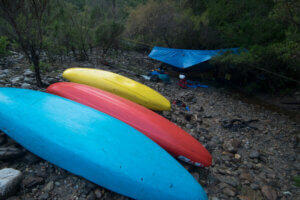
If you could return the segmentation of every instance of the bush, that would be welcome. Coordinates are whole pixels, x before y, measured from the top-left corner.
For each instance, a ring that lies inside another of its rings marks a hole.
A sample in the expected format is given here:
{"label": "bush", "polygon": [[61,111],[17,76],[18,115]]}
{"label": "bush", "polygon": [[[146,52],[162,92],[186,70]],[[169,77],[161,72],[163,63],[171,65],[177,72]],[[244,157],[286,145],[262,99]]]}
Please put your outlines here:
{"label": "bush", "polygon": [[8,50],[9,41],[8,41],[6,37],[2,36],[0,36],[0,58],[2,58],[8,56],[10,54]]}
{"label": "bush", "polygon": [[220,42],[218,34],[214,27],[208,26],[207,11],[200,15],[195,15],[192,9],[182,7],[178,2],[169,0],[165,1],[161,1],[149,0],[146,4],[142,4],[130,12],[126,25],[126,29],[125,36],[140,42],[156,46],[167,46],[173,48],[180,48],[203,49],[214,48],[219,46]]}
{"label": "bush", "polygon": [[226,74],[230,74],[230,80],[227,81],[237,86],[245,88],[249,92],[258,92],[256,91],[276,93],[279,90],[284,90],[297,87],[297,83],[295,81],[299,80],[300,76],[300,68],[299,70],[300,62],[300,47],[296,42],[286,41],[281,43],[274,43],[267,46],[254,46],[247,52],[243,52],[239,55],[231,54],[226,54],[214,58],[211,63],[216,66],[218,70],[217,77],[220,79],[224,78]]}
{"label": "bush", "polygon": [[[49,72],[51,68],[51,65],[48,63],[40,62],[39,64],[40,70],[42,73]],[[30,67],[30,69],[31,71],[35,71],[33,63]]]}
{"label": "bush", "polygon": [[116,47],[117,43],[117,39],[122,33],[124,29],[124,26],[121,24],[117,22],[113,21],[105,21],[98,26],[96,31],[95,34],[95,38],[97,45],[98,46],[102,47],[105,53],[109,48],[110,48],[115,45]]}

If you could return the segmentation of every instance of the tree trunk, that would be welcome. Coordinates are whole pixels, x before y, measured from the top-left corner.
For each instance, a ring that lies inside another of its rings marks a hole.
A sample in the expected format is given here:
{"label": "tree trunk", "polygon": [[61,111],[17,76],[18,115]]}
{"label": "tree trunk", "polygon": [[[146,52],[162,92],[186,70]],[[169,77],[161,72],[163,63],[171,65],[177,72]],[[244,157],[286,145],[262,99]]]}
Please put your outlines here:
{"label": "tree trunk", "polygon": [[39,63],[39,59],[35,57],[33,57],[32,61],[34,66],[35,74],[35,76],[38,88],[39,87],[43,87],[43,84],[41,80],[40,71]]}
{"label": "tree trunk", "polygon": [[113,19],[115,22],[116,16],[116,0],[112,0],[112,9]]}

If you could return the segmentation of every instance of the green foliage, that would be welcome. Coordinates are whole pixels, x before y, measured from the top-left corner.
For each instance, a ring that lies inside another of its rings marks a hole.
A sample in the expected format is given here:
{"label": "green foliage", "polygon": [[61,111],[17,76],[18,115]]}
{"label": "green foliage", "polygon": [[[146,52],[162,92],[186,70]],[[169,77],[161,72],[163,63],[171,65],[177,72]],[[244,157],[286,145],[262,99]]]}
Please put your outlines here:
{"label": "green foliage", "polygon": [[0,36],[0,58],[1,58],[5,57],[9,55],[9,52],[7,48],[9,44],[9,42],[7,38],[8,37]]}
{"label": "green foliage", "polygon": [[[276,91],[300,86],[292,80],[299,80],[300,36],[300,0],[230,0],[95,0],[65,0],[47,1],[36,0],[32,1],[26,0],[9,1],[0,0],[0,35],[5,35],[11,41],[15,41],[14,46],[24,51],[27,57],[37,62],[40,58],[40,54],[46,53],[49,62],[54,62],[59,59],[72,55],[80,60],[89,60],[89,51],[95,48],[102,49],[104,53],[110,48],[120,48],[119,42],[122,41],[122,47],[143,49],[147,46],[165,46],[175,48],[198,49],[213,49],[237,47],[247,48],[248,52],[243,52],[239,55],[225,54],[214,59],[211,63],[217,66],[218,72],[215,78],[224,79],[232,84],[245,88],[250,91]],[[6,48],[7,44],[1,39],[0,44],[0,55]],[[127,45],[133,40],[137,45]],[[34,5],[41,9],[33,9]]]}
{"label": "green foliage", "polygon": [[294,182],[297,187],[300,187],[300,176],[296,176],[295,178],[294,176]]}
{"label": "green foliage", "polygon": [[[191,46],[196,48],[199,43],[199,35],[205,36],[203,35],[208,32],[209,28],[206,27],[201,24],[195,24],[199,21],[197,17],[193,16],[191,10],[183,10],[177,5],[175,1],[159,1],[149,0],[146,4],[142,4],[130,12],[126,25],[126,36],[134,39],[140,42],[157,45],[172,47],[184,48],[188,46],[191,47]],[[201,41],[206,40],[206,38],[200,38],[204,40]]]}
{"label": "green foliage", "polygon": [[53,18],[53,12],[55,9],[58,1],[40,0],[22,0],[12,1],[0,0],[0,18],[4,23],[0,23],[0,29],[10,40],[14,41],[19,45],[15,45],[25,54],[29,61],[34,64],[35,74],[38,87],[43,85],[41,79],[39,71],[39,64],[40,56],[44,49],[44,39],[49,32],[48,25],[52,22]]}
{"label": "green foliage", "polygon": [[300,44],[299,25],[300,13],[299,15],[300,3],[295,0],[287,1],[258,0],[240,1],[235,0],[227,2],[222,0],[210,0],[208,8],[210,26],[214,26],[222,37],[222,43],[221,48],[226,47],[246,47],[249,51],[240,55],[224,55],[217,58],[212,61],[223,73],[219,74],[220,77],[229,72],[232,76],[230,82],[245,88],[250,91],[278,92],[277,91],[299,86],[296,82],[300,76]]}
{"label": "green foliage", "polygon": [[257,91],[270,92],[274,93],[279,90],[285,90],[290,87],[295,87],[298,85],[295,81],[299,80],[300,74],[300,68],[299,70],[300,62],[299,58],[300,48],[299,43],[289,41],[285,41],[280,43],[274,43],[267,46],[262,46],[258,45],[254,46],[247,52],[243,52],[239,55],[231,54],[227,54],[214,58],[211,63],[217,66],[219,71],[219,77],[224,77],[226,73],[230,73],[232,77],[230,81],[235,84],[245,88],[249,92]]}
{"label": "green foliage", "polygon": [[117,39],[122,33],[124,29],[124,26],[120,23],[118,23],[114,21],[105,21],[98,26],[95,33],[95,38],[97,45],[101,47],[106,51],[113,45],[115,44],[116,46]]}
{"label": "green foliage", "polygon": [[[39,65],[40,69],[42,73],[49,72],[50,72],[51,68],[51,64],[43,62],[40,62]],[[31,71],[32,71],[36,70],[34,69],[34,65],[32,65],[34,64],[30,65],[30,67],[29,67]]]}

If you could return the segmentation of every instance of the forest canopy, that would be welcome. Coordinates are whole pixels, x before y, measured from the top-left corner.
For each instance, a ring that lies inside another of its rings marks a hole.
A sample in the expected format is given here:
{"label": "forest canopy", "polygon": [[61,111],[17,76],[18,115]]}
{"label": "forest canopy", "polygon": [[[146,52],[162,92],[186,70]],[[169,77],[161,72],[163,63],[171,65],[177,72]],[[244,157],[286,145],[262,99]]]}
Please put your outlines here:
{"label": "forest canopy", "polygon": [[[216,58],[210,63],[218,67],[219,77],[231,73],[231,82],[253,90],[274,90],[299,86],[300,50],[300,36],[299,32],[300,24],[300,0],[158,0],[12,0],[0,0],[0,57],[8,56],[9,49],[20,49],[35,66],[35,72],[39,75],[39,65],[42,54],[46,54],[50,62],[55,62],[58,57],[71,54],[81,60],[89,60],[89,50],[97,48],[104,55],[111,48],[124,48],[124,39],[151,46],[161,46],[173,48],[198,49],[215,49],[239,47],[249,50],[238,55],[227,54]],[[38,85],[42,85],[40,78],[37,76]]]}

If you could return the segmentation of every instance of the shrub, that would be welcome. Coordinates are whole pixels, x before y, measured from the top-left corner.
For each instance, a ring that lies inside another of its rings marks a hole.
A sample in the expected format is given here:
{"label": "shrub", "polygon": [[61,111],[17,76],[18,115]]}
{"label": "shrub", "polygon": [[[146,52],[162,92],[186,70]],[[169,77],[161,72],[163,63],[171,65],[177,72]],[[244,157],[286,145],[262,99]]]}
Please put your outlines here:
{"label": "shrub", "polygon": [[8,48],[9,42],[7,38],[3,36],[0,36],[0,58],[2,58],[8,56],[9,54]]}

